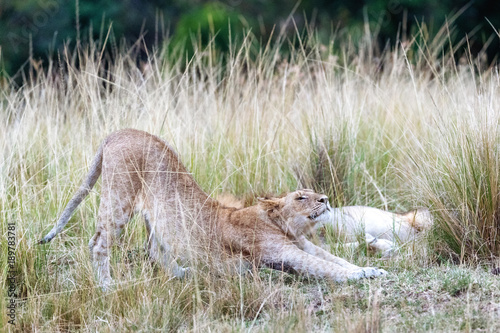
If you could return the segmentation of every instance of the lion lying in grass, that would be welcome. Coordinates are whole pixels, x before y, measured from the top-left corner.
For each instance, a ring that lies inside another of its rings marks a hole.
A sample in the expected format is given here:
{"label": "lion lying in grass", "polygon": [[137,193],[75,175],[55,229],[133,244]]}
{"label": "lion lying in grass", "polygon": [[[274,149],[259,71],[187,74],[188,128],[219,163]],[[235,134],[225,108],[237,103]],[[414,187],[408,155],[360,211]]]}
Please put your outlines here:
{"label": "lion lying in grass", "polygon": [[398,244],[402,244],[416,240],[416,237],[421,233],[429,230],[433,224],[433,219],[428,209],[422,208],[405,213],[394,213],[366,206],[347,206],[339,208],[333,208],[330,221],[318,223],[316,229],[329,225],[333,228],[335,234],[346,243],[345,246],[357,247],[360,243],[356,241],[359,234],[363,235],[369,249],[386,256],[392,255]]}
{"label": "lion lying in grass", "polygon": [[[366,206],[346,206],[338,208],[332,208],[330,218],[322,221],[316,224],[315,230],[319,230],[328,226],[332,227],[334,233],[337,239],[342,241],[346,247],[351,247],[356,248],[361,244],[357,241],[360,235],[366,242],[369,249],[384,256],[389,256],[393,254],[398,245],[413,241],[423,232],[430,230],[433,224],[433,220],[429,210],[425,208],[421,208],[404,213],[394,213]],[[244,206],[244,202],[229,194],[225,193],[219,197],[219,201],[227,206],[240,208]]]}
{"label": "lion lying in grass", "polygon": [[188,249],[195,247],[216,253],[220,249],[229,256],[240,256],[257,266],[267,266],[288,269],[314,277],[340,281],[385,275],[385,270],[369,267],[359,267],[331,254],[308,241],[305,237],[319,223],[326,223],[331,220],[331,209],[327,196],[308,190],[294,191],[280,198],[259,199],[258,205],[239,209],[225,206],[205,194],[181,162],[175,152],[166,142],[155,136],[142,131],[127,129],[110,134],[100,146],[86,178],[63,212],[56,225],[39,243],[46,243],[53,239],[64,227],[77,207],[90,191],[102,173],[101,197],[96,231],[89,243],[91,258],[101,286],[106,289],[112,282],[110,271],[110,249],[126,224],[137,211],[143,214],[148,235],[148,248],[150,257],[176,276],[182,277],[187,269],[178,265],[177,260]]}

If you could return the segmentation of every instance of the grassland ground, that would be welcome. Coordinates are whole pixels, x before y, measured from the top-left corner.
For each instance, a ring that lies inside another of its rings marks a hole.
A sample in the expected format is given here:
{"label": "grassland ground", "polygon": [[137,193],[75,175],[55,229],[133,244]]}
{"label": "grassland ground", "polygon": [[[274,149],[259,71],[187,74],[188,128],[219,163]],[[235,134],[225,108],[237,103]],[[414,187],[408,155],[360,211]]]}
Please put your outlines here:
{"label": "grassland ground", "polygon": [[[414,39],[378,54],[366,44],[338,49],[305,39],[284,58],[275,45],[257,49],[248,41],[223,58],[210,48],[199,50],[190,62],[174,61],[159,50],[138,66],[132,52],[118,50],[112,61],[93,46],[61,54],[60,62],[38,72],[33,68],[21,87],[9,82],[1,83],[0,108],[0,183],[1,279],[5,293],[0,302],[0,326],[10,331],[262,331],[436,331],[481,330],[494,332],[500,329],[500,277],[490,274],[500,250],[499,140],[500,80],[497,67],[486,68],[472,57],[461,61],[439,51],[443,43]],[[147,260],[143,247],[145,232],[142,220],[136,217],[127,227],[112,256],[112,272],[118,284],[113,291],[104,293],[96,284],[86,244],[94,232],[99,200],[99,183],[71,220],[65,230],[47,246],[36,243],[51,227],[80,183],[101,140],[112,131],[128,127],[145,130],[168,140],[205,191],[214,196],[224,192],[246,197],[310,187],[329,196],[333,206],[360,204],[399,212],[421,206],[430,208],[437,225],[423,242],[404,245],[393,259],[338,250],[327,236],[332,251],[358,264],[382,267],[390,273],[385,278],[340,284],[263,269],[235,275],[214,271],[207,262],[192,262],[193,273],[183,280],[174,279]],[[15,225],[16,325],[8,324],[8,225]]]}

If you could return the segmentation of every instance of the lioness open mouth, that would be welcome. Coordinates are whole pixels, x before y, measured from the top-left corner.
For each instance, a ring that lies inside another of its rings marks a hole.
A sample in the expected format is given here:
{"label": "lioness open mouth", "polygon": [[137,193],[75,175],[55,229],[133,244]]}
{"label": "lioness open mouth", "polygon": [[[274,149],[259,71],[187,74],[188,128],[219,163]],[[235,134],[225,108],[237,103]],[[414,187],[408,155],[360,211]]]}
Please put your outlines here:
{"label": "lioness open mouth", "polygon": [[316,219],[325,213],[330,210],[328,206],[324,206],[326,207],[320,212],[315,212],[310,215],[309,218],[312,220]]}

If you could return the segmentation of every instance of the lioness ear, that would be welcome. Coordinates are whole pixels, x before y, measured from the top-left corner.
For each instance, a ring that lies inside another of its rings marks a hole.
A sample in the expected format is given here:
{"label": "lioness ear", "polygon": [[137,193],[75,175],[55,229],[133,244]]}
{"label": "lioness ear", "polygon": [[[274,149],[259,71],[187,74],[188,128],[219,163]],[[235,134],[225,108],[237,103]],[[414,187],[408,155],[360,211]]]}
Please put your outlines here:
{"label": "lioness ear", "polygon": [[280,201],[276,199],[261,198],[257,198],[258,202],[258,203],[262,208],[263,209],[267,211],[272,211],[276,209],[280,208]]}

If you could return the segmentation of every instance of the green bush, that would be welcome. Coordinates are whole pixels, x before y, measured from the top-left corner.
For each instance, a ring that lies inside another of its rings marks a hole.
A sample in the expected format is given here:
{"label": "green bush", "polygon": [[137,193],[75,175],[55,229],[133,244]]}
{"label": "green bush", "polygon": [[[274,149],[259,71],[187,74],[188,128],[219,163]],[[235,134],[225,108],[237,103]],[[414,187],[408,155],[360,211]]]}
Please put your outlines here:
{"label": "green bush", "polygon": [[219,52],[225,53],[229,51],[231,44],[238,35],[241,36],[244,29],[244,25],[240,15],[233,9],[218,2],[210,2],[182,16],[177,23],[174,34],[171,41],[171,47],[175,48],[179,48],[187,53],[189,58],[193,56],[195,47],[198,51],[204,48],[212,42],[211,48]]}

